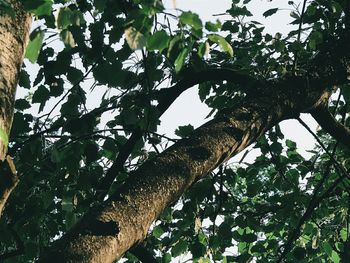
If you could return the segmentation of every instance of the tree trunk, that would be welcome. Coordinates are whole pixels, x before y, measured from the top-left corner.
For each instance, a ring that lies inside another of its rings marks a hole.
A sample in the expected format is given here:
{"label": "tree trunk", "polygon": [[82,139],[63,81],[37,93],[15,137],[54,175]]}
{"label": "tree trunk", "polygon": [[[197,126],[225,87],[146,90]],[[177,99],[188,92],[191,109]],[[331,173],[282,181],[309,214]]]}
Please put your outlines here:
{"label": "tree trunk", "polygon": [[[309,92],[301,101],[300,96],[291,97],[298,93],[294,90],[285,94],[277,94],[264,97],[248,99],[233,109],[223,111],[213,120],[200,127],[187,139],[183,139],[153,159],[146,162],[129,178],[121,192],[112,197],[103,206],[84,217],[78,225],[49,249],[39,262],[49,262],[59,258],[59,262],[89,262],[100,263],[112,262],[120,257],[131,247],[145,238],[152,223],[159,215],[161,211],[179,198],[192,184],[230,158],[244,149],[264,133],[282,120],[294,117],[304,110],[311,108],[328,98],[329,91]],[[300,90],[305,90],[307,84],[300,86]],[[291,96],[290,100],[285,100],[286,96]]]}
{"label": "tree trunk", "polygon": [[[19,1],[11,0],[10,2],[12,5],[15,12],[15,16],[5,15],[0,15],[0,97],[0,132],[4,132],[8,138],[11,127],[13,117],[14,103],[17,82],[24,55],[25,48],[27,43],[31,24],[31,18],[29,14],[23,11]],[[7,153],[7,144],[0,135],[0,160],[4,161]]]}
{"label": "tree trunk", "polygon": [[[31,16],[23,10],[19,1],[13,0],[8,2],[12,5],[15,14],[13,17],[5,14],[0,9],[0,166],[3,165],[6,158],[9,133],[11,128],[14,110],[14,105],[16,89],[18,78],[24,55],[25,48],[27,43],[31,24]],[[10,171],[5,174],[0,174],[0,218],[7,199],[11,192],[15,187],[18,181],[11,158],[7,158],[8,164],[5,166],[10,166]]]}

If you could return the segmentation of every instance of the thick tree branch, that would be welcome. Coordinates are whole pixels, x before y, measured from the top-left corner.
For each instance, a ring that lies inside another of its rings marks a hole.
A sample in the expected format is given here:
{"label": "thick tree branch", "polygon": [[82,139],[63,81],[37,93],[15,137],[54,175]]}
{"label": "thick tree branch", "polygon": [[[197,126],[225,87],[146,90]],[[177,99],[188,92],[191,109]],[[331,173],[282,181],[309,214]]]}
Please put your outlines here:
{"label": "thick tree branch", "polygon": [[[198,72],[194,72],[191,70],[186,71],[183,78],[175,85],[169,88],[165,88],[159,91],[158,90],[157,98],[159,102],[157,109],[160,118],[163,114],[182,93],[195,85],[208,81],[231,81],[237,85],[239,85],[248,92],[254,91],[256,95],[258,90],[262,90],[266,83],[257,80],[244,73],[232,69],[214,68],[209,69]],[[98,199],[103,200],[117,175],[123,170],[124,164],[134,148],[137,142],[142,138],[143,133],[138,127],[132,134],[127,141],[121,148],[117,157],[112,166],[108,170],[105,176],[100,182],[98,188]]]}
{"label": "thick tree branch", "polygon": [[339,142],[350,148],[350,129],[339,122],[337,121],[325,106],[319,105],[321,106],[317,107],[311,111],[311,113],[313,117],[325,131],[326,131],[335,139]]}
{"label": "thick tree branch", "polygon": [[[283,90],[283,96],[275,89],[269,96],[256,98],[246,99],[235,107],[221,112],[216,118],[194,131],[191,137],[180,141],[153,159],[146,162],[133,174],[129,177],[122,189],[101,206],[87,215],[83,219],[76,227],[57,242],[38,262],[45,262],[59,257],[61,262],[111,262],[120,257],[131,247],[145,238],[152,222],[156,219],[163,209],[173,202],[195,182],[255,141],[261,135],[281,120],[293,117],[297,113],[310,108],[320,103],[324,96],[329,97],[329,92],[310,92],[303,102],[299,101],[294,90],[287,91]],[[285,96],[295,98],[291,101],[286,101]],[[101,226],[105,230],[101,233]]]}

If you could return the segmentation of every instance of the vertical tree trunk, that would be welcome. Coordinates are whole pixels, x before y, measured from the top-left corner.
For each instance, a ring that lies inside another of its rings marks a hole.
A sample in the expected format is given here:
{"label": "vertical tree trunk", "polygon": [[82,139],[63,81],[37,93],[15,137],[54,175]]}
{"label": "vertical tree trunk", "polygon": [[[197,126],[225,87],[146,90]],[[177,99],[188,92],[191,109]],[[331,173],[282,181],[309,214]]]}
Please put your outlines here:
{"label": "vertical tree trunk", "polygon": [[31,16],[23,10],[22,6],[18,0],[9,0],[9,2],[13,8],[15,14],[13,17],[0,10],[0,166],[4,166],[4,161],[7,160],[6,166],[0,175],[0,217],[1,217],[4,206],[10,194],[17,184],[18,180],[14,166],[10,156],[6,157],[7,152],[8,140],[13,118],[15,96],[19,73],[23,60],[25,48],[27,43],[31,24]]}
{"label": "vertical tree trunk", "polygon": [[19,0],[9,0],[9,2],[12,6],[15,12],[14,18],[9,15],[3,14],[0,9],[0,160],[4,162],[7,152],[7,144],[6,139],[9,135],[12,123],[13,116],[16,87],[21,66],[23,61],[24,53],[28,38],[31,24],[31,16],[23,10]]}

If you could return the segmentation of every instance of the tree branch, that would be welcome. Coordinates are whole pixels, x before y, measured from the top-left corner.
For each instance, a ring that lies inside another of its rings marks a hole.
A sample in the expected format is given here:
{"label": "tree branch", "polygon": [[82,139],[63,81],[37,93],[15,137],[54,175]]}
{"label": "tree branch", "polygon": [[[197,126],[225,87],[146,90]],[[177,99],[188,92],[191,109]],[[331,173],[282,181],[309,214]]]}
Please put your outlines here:
{"label": "tree branch", "polygon": [[[317,94],[310,92],[309,97],[305,98],[306,105],[299,100],[297,104],[298,96],[294,96],[293,102],[289,103],[285,101],[285,97],[280,95],[277,89],[266,97],[245,99],[232,108],[220,112],[215,118],[194,131],[189,138],[181,140],[154,158],[147,161],[127,179],[120,192],[116,193],[100,206],[90,212],[68,233],[54,244],[52,249],[48,249],[46,255],[42,255],[39,262],[46,262],[53,258],[59,257],[62,262],[105,262],[112,262],[123,255],[128,249],[145,238],[152,223],[165,208],[179,198],[191,185],[255,141],[263,133],[282,120],[293,117],[295,113],[309,108],[318,103],[327,91],[321,91]],[[295,90],[289,88],[290,94],[284,94],[292,98]],[[103,232],[96,230],[96,225],[105,227]],[[282,89],[281,94],[287,91]],[[301,85],[300,89],[306,88]]]}
{"label": "tree branch", "polygon": [[332,115],[326,107],[321,105],[318,107],[314,108],[311,112],[311,113],[313,117],[325,131],[326,131],[335,139],[346,146],[350,149],[350,129],[337,121]]}
{"label": "tree branch", "polygon": [[[244,73],[232,69],[214,68],[209,69],[198,72],[194,72],[191,70],[186,71],[183,78],[175,85],[169,88],[164,88],[157,92],[157,96],[159,103],[156,107],[160,117],[183,92],[195,85],[208,81],[231,81],[236,84],[241,86],[248,91],[254,90],[256,92],[264,87],[266,83],[255,79]],[[117,175],[123,170],[124,164],[134,148],[135,144],[142,138],[143,132],[138,127],[132,134],[124,145],[122,146],[116,159],[108,170],[105,176],[101,180],[97,189],[97,195],[99,200],[103,200],[108,192]]]}

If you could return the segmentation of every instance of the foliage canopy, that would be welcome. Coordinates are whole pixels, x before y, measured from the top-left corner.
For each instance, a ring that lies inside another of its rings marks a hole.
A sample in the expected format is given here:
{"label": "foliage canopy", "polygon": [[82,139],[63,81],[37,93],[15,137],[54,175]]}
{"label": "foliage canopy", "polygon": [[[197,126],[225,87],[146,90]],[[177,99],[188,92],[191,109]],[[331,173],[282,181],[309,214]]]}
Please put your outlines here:
{"label": "foliage canopy", "polygon": [[[9,140],[9,154],[14,158],[21,181],[12,194],[0,222],[0,258],[9,262],[31,262],[55,239],[63,235],[92,207],[123,187],[126,178],[146,160],[151,159],[180,138],[187,138],[193,131],[192,125],[179,127],[176,131],[177,138],[170,138],[156,132],[160,117],[183,90],[178,90],[176,84],[202,71],[218,68],[230,69],[250,79],[234,81],[207,79],[198,85],[199,98],[212,109],[212,117],[218,111],[231,107],[255,93],[264,93],[265,86],[255,91],[256,83],[306,76],[325,63],[316,56],[326,50],[339,49],[336,42],[349,34],[350,4],[345,0],[332,0],[288,1],[295,28],[286,35],[279,33],[272,35],[264,31],[264,25],[254,20],[248,5],[261,4],[260,0],[232,0],[232,7],[216,22],[202,21],[198,14],[188,11],[171,12],[158,0],[73,0],[22,0],[25,9],[33,14],[35,21],[25,56],[28,60],[23,67],[19,80],[20,92],[25,95],[16,100],[13,125]],[[349,262],[350,232],[349,149],[320,129],[317,134],[318,145],[308,158],[299,154],[295,142],[285,139],[278,125],[258,139],[255,146],[261,153],[253,163],[224,163],[194,185],[175,203],[164,211],[152,227],[142,249],[159,262],[168,262],[177,257],[195,262],[249,262],[254,259],[258,262]],[[336,87],[339,95],[329,101],[329,108],[338,121],[349,127],[349,114],[350,89],[346,83]],[[143,259],[136,252],[130,251],[123,257],[132,263]],[[276,7],[265,11],[263,15],[267,18],[281,12],[275,0]],[[5,0],[0,0],[0,7],[10,16],[13,12]]]}

